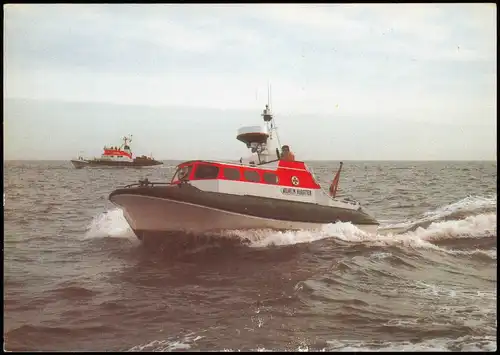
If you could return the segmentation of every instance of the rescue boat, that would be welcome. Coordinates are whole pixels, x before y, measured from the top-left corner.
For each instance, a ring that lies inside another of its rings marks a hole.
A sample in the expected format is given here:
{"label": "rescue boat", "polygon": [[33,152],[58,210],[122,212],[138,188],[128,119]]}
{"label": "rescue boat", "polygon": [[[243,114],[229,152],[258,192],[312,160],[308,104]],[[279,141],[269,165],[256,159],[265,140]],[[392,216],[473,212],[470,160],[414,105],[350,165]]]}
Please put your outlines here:
{"label": "rescue boat", "polygon": [[130,145],[133,136],[128,137],[123,137],[123,144],[119,146],[104,147],[101,157],[97,158],[87,159],[80,155],[79,155],[77,159],[72,159],[71,162],[76,169],[86,168],[85,167],[95,168],[112,167],[110,168],[127,167],[139,168],[151,166],[162,165],[163,163],[154,159],[152,156],[143,155],[134,157]]}
{"label": "rescue boat", "polygon": [[109,196],[110,201],[122,209],[126,220],[139,239],[156,238],[169,232],[179,232],[199,234],[231,230],[265,229],[284,230],[316,230],[327,224],[339,222],[349,222],[361,229],[370,233],[375,233],[379,224],[375,218],[356,201],[336,198],[336,194],[342,162],[335,176],[328,192],[322,189],[313,173],[303,161],[286,161],[275,143],[279,141],[273,116],[267,104],[262,116],[266,125],[241,127],[238,131],[236,138],[245,144],[253,152],[250,157],[234,162],[228,162],[212,160],[190,160],[177,165],[176,170],[170,182],[151,182],[147,179],[115,190]]}

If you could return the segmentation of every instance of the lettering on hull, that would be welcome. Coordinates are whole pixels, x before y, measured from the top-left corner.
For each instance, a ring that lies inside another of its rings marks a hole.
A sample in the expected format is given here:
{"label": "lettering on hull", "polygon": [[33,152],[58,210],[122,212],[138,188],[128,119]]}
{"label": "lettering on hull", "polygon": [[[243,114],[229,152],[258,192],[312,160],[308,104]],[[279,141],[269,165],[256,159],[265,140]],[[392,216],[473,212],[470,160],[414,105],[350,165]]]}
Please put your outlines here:
{"label": "lettering on hull", "polygon": [[291,188],[281,188],[281,192],[283,195],[296,196],[312,196],[312,191],[310,190],[301,189]]}

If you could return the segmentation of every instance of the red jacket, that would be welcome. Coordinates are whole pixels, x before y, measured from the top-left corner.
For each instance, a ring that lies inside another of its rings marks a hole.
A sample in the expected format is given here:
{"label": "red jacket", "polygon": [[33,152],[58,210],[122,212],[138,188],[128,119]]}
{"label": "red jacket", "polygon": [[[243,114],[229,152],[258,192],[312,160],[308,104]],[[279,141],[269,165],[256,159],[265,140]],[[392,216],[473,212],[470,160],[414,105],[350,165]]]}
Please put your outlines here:
{"label": "red jacket", "polygon": [[289,161],[295,161],[295,157],[293,153],[290,151],[286,152],[285,151],[282,155],[282,160]]}

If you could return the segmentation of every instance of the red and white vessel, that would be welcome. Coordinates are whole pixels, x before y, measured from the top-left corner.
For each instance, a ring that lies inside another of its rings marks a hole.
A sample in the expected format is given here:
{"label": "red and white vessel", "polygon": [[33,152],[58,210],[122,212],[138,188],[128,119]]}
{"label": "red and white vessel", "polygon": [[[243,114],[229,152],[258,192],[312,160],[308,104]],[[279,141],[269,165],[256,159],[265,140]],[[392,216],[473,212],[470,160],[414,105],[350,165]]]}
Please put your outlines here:
{"label": "red and white vessel", "polygon": [[146,180],[117,189],[110,194],[108,199],[123,210],[125,217],[138,239],[155,238],[169,232],[181,232],[202,233],[226,230],[269,229],[284,230],[317,229],[326,224],[341,222],[350,222],[359,228],[374,234],[380,224],[356,201],[335,199],[339,176],[340,168],[335,177],[328,193],[322,189],[305,163],[300,161],[289,161],[281,159],[277,143],[278,138],[272,114],[267,106],[262,115],[266,126],[254,126],[244,127],[238,130],[237,139],[245,143],[252,153],[251,157],[235,162],[227,162],[207,160],[186,161],[178,165],[175,173],[170,182],[150,182]]}
{"label": "red and white vessel", "polygon": [[123,144],[119,146],[107,147],[105,146],[102,154],[100,158],[86,159],[80,155],[77,159],[72,159],[71,162],[75,168],[95,167],[99,168],[106,167],[111,167],[115,168],[120,167],[132,167],[137,168],[160,165],[163,163],[154,159],[153,157],[143,155],[138,157],[134,157],[130,145],[133,136],[123,137]]}

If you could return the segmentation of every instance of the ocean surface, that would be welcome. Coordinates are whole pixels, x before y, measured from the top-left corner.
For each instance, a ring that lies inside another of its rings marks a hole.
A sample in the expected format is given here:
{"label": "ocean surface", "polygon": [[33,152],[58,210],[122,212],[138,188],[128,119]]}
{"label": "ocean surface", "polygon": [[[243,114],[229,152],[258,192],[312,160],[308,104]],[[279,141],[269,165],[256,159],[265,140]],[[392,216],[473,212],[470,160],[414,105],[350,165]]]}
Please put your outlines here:
{"label": "ocean surface", "polygon": [[[7,350],[44,351],[219,351],[256,350],[393,351],[495,351],[497,347],[497,162],[344,162],[339,189],[340,194],[358,200],[382,222],[379,234],[369,236],[348,223],[327,225],[320,231],[277,232],[261,231],[234,232],[232,240],[227,235],[186,237],[180,234],[177,242],[162,243],[153,247],[143,245],[134,237],[121,212],[107,200],[112,189],[146,177],[154,181],[171,179],[176,162],[166,161],[163,167],[138,170],[116,169],[75,170],[69,162],[4,161],[4,346]],[[326,188],[338,167],[338,162],[309,162],[321,184]]]}

